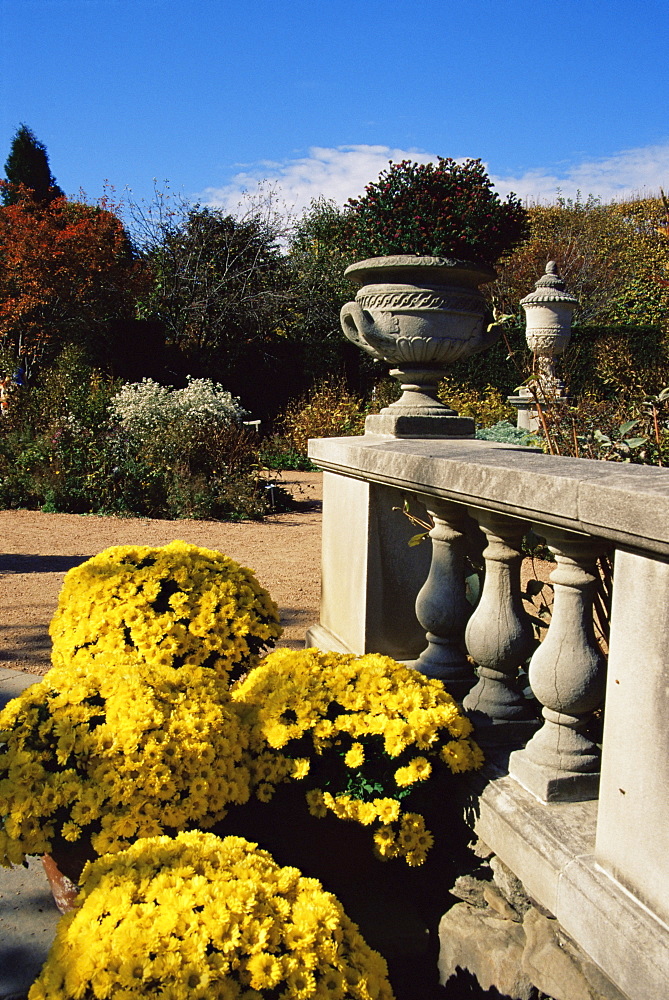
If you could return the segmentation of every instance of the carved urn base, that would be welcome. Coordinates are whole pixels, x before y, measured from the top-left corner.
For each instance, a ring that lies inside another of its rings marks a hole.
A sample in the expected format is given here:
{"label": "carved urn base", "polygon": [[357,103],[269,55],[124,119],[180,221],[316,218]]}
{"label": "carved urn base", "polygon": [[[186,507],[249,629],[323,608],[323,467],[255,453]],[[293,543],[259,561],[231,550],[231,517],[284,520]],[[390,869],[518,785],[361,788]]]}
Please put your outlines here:
{"label": "carved urn base", "polygon": [[413,438],[447,437],[452,438],[473,438],[475,433],[475,424],[472,418],[447,413],[431,414],[411,414],[388,412],[390,406],[380,413],[367,416],[365,423],[365,433],[383,436]]}

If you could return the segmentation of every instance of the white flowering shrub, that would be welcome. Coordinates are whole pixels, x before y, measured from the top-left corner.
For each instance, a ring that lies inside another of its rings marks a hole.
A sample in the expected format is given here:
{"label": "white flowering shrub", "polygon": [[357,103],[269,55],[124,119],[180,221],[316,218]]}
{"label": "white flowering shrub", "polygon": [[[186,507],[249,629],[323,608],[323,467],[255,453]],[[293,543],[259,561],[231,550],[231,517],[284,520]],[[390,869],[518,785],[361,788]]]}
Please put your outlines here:
{"label": "white flowering shrub", "polygon": [[219,384],[209,379],[196,379],[188,377],[188,387],[178,390],[162,386],[147,377],[138,383],[127,383],[110,401],[110,416],[127,433],[134,437],[146,438],[165,428],[176,424],[185,430],[194,426],[219,426],[232,423],[239,424],[247,413],[233,396]]}
{"label": "white flowering shrub", "polygon": [[209,379],[194,379],[188,376],[188,387],[172,392],[171,402],[176,418],[190,423],[233,422],[239,423],[250,413],[241,407],[239,401],[220,385]]}

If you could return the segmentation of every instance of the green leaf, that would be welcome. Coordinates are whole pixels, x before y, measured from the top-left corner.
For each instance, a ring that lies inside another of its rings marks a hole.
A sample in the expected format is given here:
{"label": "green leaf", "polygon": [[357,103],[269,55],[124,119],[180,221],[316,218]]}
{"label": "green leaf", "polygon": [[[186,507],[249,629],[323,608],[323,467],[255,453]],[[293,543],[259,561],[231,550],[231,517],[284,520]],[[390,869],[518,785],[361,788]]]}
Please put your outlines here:
{"label": "green leaf", "polygon": [[644,444],[648,442],[648,438],[644,436],[645,437],[638,437],[628,438],[624,439],[624,443],[631,448],[637,448]]}
{"label": "green leaf", "polygon": [[410,547],[414,547],[418,545],[428,536],[429,532],[425,531],[420,533],[413,536],[409,539],[408,544]]}
{"label": "green leaf", "polygon": [[634,419],[636,420],[627,421],[620,425],[620,433],[623,437],[629,433],[629,431],[639,423],[639,419]]}
{"label": "green leaf", "polygon": [[466,577],[466,597],[469,603],[475,606],[477,603],[480,595],[481,585],[481,580],[478,573],[472,573]]}
{"label": "green leaf", "polygon": [[537,534],[530,528],[525,535],[525,544],[530,552],[544,544],[545,538]]}

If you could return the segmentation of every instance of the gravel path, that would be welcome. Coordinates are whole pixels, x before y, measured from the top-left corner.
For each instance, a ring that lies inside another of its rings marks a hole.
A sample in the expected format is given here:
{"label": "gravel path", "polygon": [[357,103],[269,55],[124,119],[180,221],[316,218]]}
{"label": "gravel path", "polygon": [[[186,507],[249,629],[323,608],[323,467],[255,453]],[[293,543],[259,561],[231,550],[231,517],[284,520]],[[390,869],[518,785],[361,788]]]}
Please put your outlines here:
{"label": "gravel path", "polygon": [[163,544],[178,539],[219,550],[255,571],[257,578],[279,604],[284,633],[278,645],[302,648],[306,630],[317,621],[320,589],[320,558],[322,473],[285,472],[277,480],[291,492],[299,504],[296,511],[268,516],[263,522],[166,521],[162,520],[54,514],[30,511],[0,511],[0,666],[41,675],[49,668],[50,644],[48,629],[65,571],[112,544]]}

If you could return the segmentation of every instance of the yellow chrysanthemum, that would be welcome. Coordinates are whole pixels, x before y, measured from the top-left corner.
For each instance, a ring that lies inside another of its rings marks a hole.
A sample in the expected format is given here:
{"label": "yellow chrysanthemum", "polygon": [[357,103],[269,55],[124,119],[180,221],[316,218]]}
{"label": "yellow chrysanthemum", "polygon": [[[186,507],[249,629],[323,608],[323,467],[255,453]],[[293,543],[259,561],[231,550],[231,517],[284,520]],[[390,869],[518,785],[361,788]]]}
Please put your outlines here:
{"label": "yellow chrysanthemum", "polygon": [[[260,760],[268,749],[278,751],[276,759],[289,760],[299,750],[299,762],[311,755],[308,779],[328,789],[323,795],[313,788],[306,794],[310,813],[321,817],[329,811],[339,818],[370,825],[377,821],[386,824],[397,822],[401,808],[395,799],[413,795],[413,785],[429,781],[434,769],[466,770],[479,766],[483,755],[468,737],[472,726],[439,680],[428,678],[384,656],[326,653],[312,649],[300,651],[278,650],[266,657],[231,693],[250,732],[251,752]],[[280,777],[305,777],[303,765],[295,763]],[[264,780],[259,767],[253,781]],[[379,797],[368,801],[371,788]]]}
{"label": "yellow chrysanthemum", "polygon": [[137,841],[132,847],[94,862],[86,868],[77,909],[62,919],[46,963],[30,991],[29,1000],[53,1000],[92,995],[138,998],[154,993],[170,1000],[248,1000],[285,988],[295,999],[321,996],[341,999],[348,994],[347,984],[355,982],[357,997],[393,1000],[384,960],[369,948],[334,896],[324,891],[316,880],[303,878],[296,869],[282,869],[258,846],[234,836],[221,840],[211,834],[190,833]]}
{"label": "yellow chrysanthemum", "polygon": [[281,982],[283,975],[281,962],[275,955],[263,952],[250,956],[246,964],[246,967],[250,975],[251,986],[255,989],[262,990],[272,990]]}
{"label": "yellow chrysanthemum", "polygon": [[263,652],[281,633],[277,606],[251,572],[220,553],[177,540],[163,547],[135,546],[114,546],[66,573],[57,611],[50,626],[54,665],[65,665],[79,658],[88,663],[102,655],[109,669],[111,655],[117,668],[131,669],[137,660],[149,660],[161,666],[178,668],[185,664],[206,664],[222,677],[254,667]]}
{"label": "yellow chrysanthemum", "polygon": [[[137,835],[152,835],[193,822],[205,825],[222,817],[229,802],[248,800],[250,775],[243,761],[248,736],[230,702],[227,684],[199,668],[137,670],[127,676],[100,666],[89,670],[78,664],[54,669],[42,680],[24,692],[0,713],[0,740],[6,748],[0,759],[0,864],[17,863],[27,854],[45,853],[56,834],[70,841],[89,837],[96,852],[116,851]],[[72,731],[72,746],[64,763],[61,750],[64,733]],[[101,821],[102,830],[93,833],[95,821]],[[69,725],[73,714],[77,725]]]}
{"label": "yellow chrysanthemum", "polygon": [[308,775],[310,768],[310,762],[308,758],[299,758],[292,761],[292,768],[291,777],[297,780],[300,780],[304,778]]}
{"label": "yellow chrysanthemum", "polygon": [[374,804],[378,818],[382,823],[387,824],[391,823],[397,820],[400,810],[400,805],[397,800],[390,798],[385,798],[381,799],[374,799]]}
{"label": "yellow chrysanthemum", "polygon": [[364,749],[361,743],[357,742],[353,744],[353,745],[345,755],[344,760],[348,768],[358,768],[362,766],[365,758]]}

